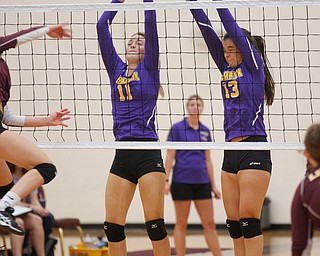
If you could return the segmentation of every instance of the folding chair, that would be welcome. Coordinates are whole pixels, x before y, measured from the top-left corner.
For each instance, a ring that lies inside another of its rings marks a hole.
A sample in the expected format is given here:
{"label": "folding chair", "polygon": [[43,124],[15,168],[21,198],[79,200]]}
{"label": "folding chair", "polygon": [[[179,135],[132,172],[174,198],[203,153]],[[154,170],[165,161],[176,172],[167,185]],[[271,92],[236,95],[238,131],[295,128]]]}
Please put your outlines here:
{"label": "folding chair", "polygon": [[63,233],[63,229],[70,228],[76,228],[79,234],[81,244],[82,243],[84,243],[84,238],[83,231],[81,227],[80,220],[76,218],[62,218],[60,219],[56,219],[54,224],[54,228],[57,228],[58,230],[59,239],[61,251],[61,256],[63,256],[65,255],[64,250]]}

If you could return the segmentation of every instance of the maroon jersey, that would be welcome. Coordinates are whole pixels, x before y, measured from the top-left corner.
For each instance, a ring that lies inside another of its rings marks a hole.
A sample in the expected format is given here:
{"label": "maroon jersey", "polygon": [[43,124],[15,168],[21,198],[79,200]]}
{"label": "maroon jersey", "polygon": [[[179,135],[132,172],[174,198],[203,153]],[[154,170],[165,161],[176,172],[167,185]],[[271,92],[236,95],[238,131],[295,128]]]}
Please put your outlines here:
{"label": "maroon jersey", "polygon": [[0,61],[0,101],[2,102],[2,106],[5,106],[10,97],[11,80],[9,70],[7,65],[5,61],[1,58]]}
{"label": "maroon jersey", "polygon": [[305,178],[299,185],[296,191],[293,199],[291,208],[292,232],[292,256],[296,256],[309,255],[307,251],[311,250],[311,245],[314,227],[320,227],[320,166],[316,167],[308,167]]}
{"label": "maroon jersey", "polygon": [[[11,48],[15,48],[18,45],[23,43],[34,39],[45,34],[48,31],[44,29],[41,29],[45,27],[43,26],[37,27],[24,30],[4,37],[0,37],[0,56],[5,51]],[[5,106],[10,97],[11,80],[10,76],[9,69],[5,61],[0,57],[0,100],[2,102],[2,106]]]}

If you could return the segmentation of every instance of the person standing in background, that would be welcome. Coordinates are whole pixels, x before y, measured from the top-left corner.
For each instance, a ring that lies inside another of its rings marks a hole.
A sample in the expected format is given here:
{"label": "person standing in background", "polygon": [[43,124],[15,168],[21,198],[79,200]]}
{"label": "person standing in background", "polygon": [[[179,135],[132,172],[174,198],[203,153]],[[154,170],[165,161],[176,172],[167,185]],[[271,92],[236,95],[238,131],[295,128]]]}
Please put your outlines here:
{"label": "person standing in background", "polygon": [[[176,217],[176,221],[174,229],[174,236],[176,255],[181,256],[186,255],[186,238],[187,222],[190,210],[191,202],[193,201],[200,218],[208,248],[214,256],[222,256],[219,244],[214,217],[212,193],[217,200],[221,198],[220,192],[216,187],[214,177],[214,170],[210,154],[210,150],[179,150],[169,149],[165,161],[166,179],[165,194],[169,194],[170,189],[169,178],[173,168],[171,188],[171,193],[175,208]],[[180,122],[173,125],[168,136],[168,141],[203,142],[212,142],[209,129],[201,123],[199,119],[204,107],[203,100],[197,95],[193,95],[188,98],[186,108],[189,116]]]}

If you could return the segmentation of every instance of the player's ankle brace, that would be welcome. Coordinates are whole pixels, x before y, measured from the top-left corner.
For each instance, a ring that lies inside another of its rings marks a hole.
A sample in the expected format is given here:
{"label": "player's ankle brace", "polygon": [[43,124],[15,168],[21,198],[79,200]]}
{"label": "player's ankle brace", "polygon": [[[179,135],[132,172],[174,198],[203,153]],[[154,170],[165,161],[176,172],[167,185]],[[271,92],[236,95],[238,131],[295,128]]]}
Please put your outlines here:
{"label": "player's ankle brace", "polygon": [[167,235],[167,234],[164,223],[164,219],[160,218],[158,219],[152,220],[145,223],[147,232],[149,237],[151,241],[158,241],[164,239]]}
{"label": "player's ankle brace", "polygon": [[231,238],[236,239],[237,239],[243,236],[242,231],[240,226],[240,222],[238,221],[231,220],[227,219],[226,221],[228,230]]}
{"label": "player's ankle brace", "polygon": [[261,235],[262,233],[260,221],[260,219],[252,218],[241,218],[240,221],[242,231],[244,238],[250,238]]}
{"label": "player's ankle brace", "polygon": [[108,241],[113,242],[118,242],[123,241],[126,237],[124,233],[124,226],[118,224],[107,222],[105,220],[104,225],[104,230],[107,237]]}

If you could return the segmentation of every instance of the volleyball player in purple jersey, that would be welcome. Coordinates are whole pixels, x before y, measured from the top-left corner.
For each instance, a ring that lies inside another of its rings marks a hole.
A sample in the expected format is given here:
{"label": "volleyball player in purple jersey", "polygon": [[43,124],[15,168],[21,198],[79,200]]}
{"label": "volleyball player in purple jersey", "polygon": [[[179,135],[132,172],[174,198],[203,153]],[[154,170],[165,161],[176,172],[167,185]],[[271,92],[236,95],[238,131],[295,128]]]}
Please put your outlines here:
{"label": "volleyball player in purple jersey", "polygon": [[[204,11],[200,10],[191,10],[212,56],[222,75],[221,85],[224,107],[224,121],[225,139],[229,142],[267,142],[263,117],[265,100],[267,105],[271,105],[274,97],[274,82],[268,69],[264,41],[261,36],[251,36],[250,32],[240,28],[227,8],[216,9],[227,33],[221,43]],[[260,150],[225,150],[221,177],[223,201],[227,216],[227,225],[234,244],[235,255],[252,255],[257,256],[263,254],[263,239],[260,222],[260,215],[264,200],[269,184],[272,164],[270,155],[270,151]]]}
{"label": "volleyball player in purple jersey", "polygon": [[[165,193],[168,194],[170,189],[169,179],[172,168],[173,170],[171,188],[171,194],[174,202],[176,217],[176,221],[174,229],[174,238],[176,255],[186,255],[186,236],[187,222],[190,210],[191,202],[194,201],[196,209],[200,217],[208,247],[214,256],[222,256],[221,251],[215,226],[213,209],[212,192],[217,200],[221,198],[220,192],[215,186],[213,165],[211,159],[210,150],[168,150],[165,162],[166,176],[166,181]],[[172,126],[167,141],[208,142],[212,141],[209,129],[201,123],[199,119],[203,109],[203,100],[197,95],[193,95],[188,98],[186,106],[188,117]]]}
{"label": "volleyball player in purple jersey", "polygon": [[[12,207],[17,204],[20,200],[41,185],[49,182],[56,176],[56,168],[46,154],[35,145],[23,137],[13,132],[9,131],[2,126],[4,115],[4,110],[10,97],[11,80],[8,66],[2,57],[0,60],[0,98],[1,102],[0,107],[0,174],[1,185],[0,192],[4,196],[0,201],[0,228],[19,235],[23,235],[24,231],[17,225],[12,215],[13,209]],[[34,40],[46,34],[51,37],[56,38],[71,37],[70,30],[61,25],[54,26],[45,26],[32,28],[15,33],[4,37],[0,37],[0,54],[9,49],[20,45],[29,41]],[[12,176],[5,162],[6,161],[10,162],[29,170],[23,178],[12,187]]]}
{"label": "volleyball player in purple jersey", "polygon": [[304,142],[305,146],[304,154],[308,162],[305,177],[297,188],[291,206],[291,218],[292,224],[291,228],[292,236],[292,256],[307,256],[311,255],[311,248],[314,229],[316,227],[320,228],[320,205],[319,201],[320,195],[320,124],[318,123],[310,126],[306,134]]}
{"label": "volleyball player in purple jersey", "polygon": [[[110,81],[111,88],[112,110],[114,124],[113,129],[116,141],[157,141],[158,137],[156,133],[154,124],[156,104],[160,87],[159,70],[159,49],[156,22],[156,12],[152,11],[145,11],[145,34],[139,33],[134,34],[128,41],[126,49],[126,63],[122,61],[116,52],[109,30],[109,26],[117,12],[113,11],[105,11],[99,20],[97,25],[98,37],[101,53]],[[106,187],[106,219],[104,226],[109,243],[109,255],[126,255],[126,245],[124,228],[126,220],[126,216],[138,183],[141,199],[143,206],[147,232],[152,243],[154,255],[170,255],[169,241],[164,223],[164,197],[165,173],[160,150],[116,150],[116,154],[111,168]],[[121,3],[117,0],[112,0],[114,4]],[[151,0],[146,0],[143,2],[151,2]]]}

